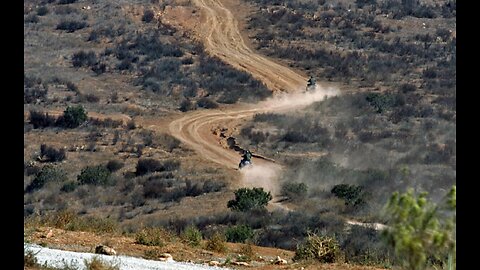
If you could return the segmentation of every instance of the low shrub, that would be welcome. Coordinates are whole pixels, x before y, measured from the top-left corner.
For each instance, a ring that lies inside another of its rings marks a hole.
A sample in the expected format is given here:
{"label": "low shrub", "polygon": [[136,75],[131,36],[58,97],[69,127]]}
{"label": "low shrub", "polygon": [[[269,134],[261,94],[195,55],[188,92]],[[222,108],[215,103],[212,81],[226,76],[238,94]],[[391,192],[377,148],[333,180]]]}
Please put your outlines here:
{"label": "low shrub", "polygon": [[264,208],[272,198],[271,192],[266,192],[261,188],[251,188],[253,189],[245,188],[240,188],[234,192],[235,194],[235,199],[227,202],[227,207],[233,209],[231,210],[243,212],[253,209],[260,208]]}
{"label": "low shrub", "polygon": [[340,185],[336,185],[332,188],[331,193],[335,195],[335,196],[344,200],[346,205],[351,205],[355,206],[360,205],[365,203],[363,188],[360,186],[344,184],[338,184]]}
{"label": "low shrub", "polygon": [[300,200],[305,199],[308,189],[307,185],[303,183],[293,183],[287,182],[282,186],[281,193],[285,196],[292,200],[296,201]]}
{"label": "low shrub", "polygon": [[245,243],[248,239],[252,239],[254,235],[254,233],[251,227],[247,225],[238,225],[236,226],[230,227],[226,230],[225,234],[227,242],[240,243]]}
{"label": "low shrub", "polygon": [[206,97],[203,97],[197,101],[197,105],[200,107],[208,109],[218,108],[218,104],[210,99]]}
{"label": "low shrub", "polygon": [[67,193],[72,192],[78,187],[78,183],[74,181],[68,181],[70,182],[66,182],[61,188],[60,191],[65,192]]}
{"label": "low shrub", "polygon": [[86,184],[97,185],[111,185],[112,183],[111,172],[103,165],[99,165],[95,166],[89,166],[85,167],[77,177],[78,182],[82,185]]}
{"label": "low shrub", "polygon": [[174,150],[172,149],[178,148],[180,147],[181,141],[169,134],[165,133],[162,133],[157,136],[157,141],[161,146],[166,148],[167,151],[171,152]]}
{"label": "low shrub", "polygon": [[49,165],[46,165],[36,174],[34,179],[32,181],[26,188],[26,192],[29,193],[37,190],[41,188],[46,184],[51,182],[55,182],[59,183],[63,182],[67,180],[67,176],[65,172],[60,168]]}
{"label": "low shrub", "polygon": [[98,61],[95,52],[91,51],[86,52],[82,50],[73,54],[72,59],[72,63],[74,67],[94,66],[97,62]]}
{"label": "low shrub", "polygon": [[72,33],[76,31],[84,28],[88,26],[88,24],[84,21],[68,20],[64,19],[60,21],[56,28],[58,30],[64,30],[69,33]]}
{"label": "low shrub", "polygon": [[166,232],[163,228],[157,227],[153,228],[145,228],[140,231],[136,233],[135,238],[136,243],[149,246],[164,246],[166,238],[170,238],[170,236],[167,231]]}
{"label": "low shrub", "polygon": [[142,17],[142,21],[149,23],[150,22],[154,19],[155,15],[153,11],[151,10],[145,10],[143,15]]}
{"label": "low shrub", "polygon": [[114,172],[119,170],[120,169],[124,166],[124,163],[118,160],[111,160],[106,164],[106,168],[111,172]]}
{"label": "low shrub", "polygon": [[305,241],[302,245],[297,246],[293,260],[297,261],[300,260],[309,260],[314,259],[319,261],[323,263],[332,263],[336,262],[339,256],[339,245],[335,239],[327,236],[319,236],[315,234],[309,233]]}
{"label": "low shrub", "polygon": [[227,251],[227,248],[225,240],[226,240],[224,235],[218,232],[215,232],[208,240],[205,247],[207,250],[223,253]]}
{"label": "low shrub", "polygon": [[76,106],[68,106],[65,110],[62,117],[58,122],[60,122],[62,126],[69,128],[75,128],[79,126],[84,123],[87,119],[87,113],[83,107],[84,106],[78,105]]}
{"label": "low shrub", "polygon": [[41,112],[33,110],[31,110],[29,114],[29,120],[30,124],[32,124],[34,129],[38,128],[51,127],[56,125],[56,118],[51,116],[46,113]]}
{"label": "low shrub", "polygon": [[202,233],[194,226],[188,226],[183,232],[181,236],[182,240],[187,244],[192,247],[196,247],[199,246],[203,237],[202,238]]}
{"label": "low shrub", "polygon": [[120,264],[107,261],[104,260],[97,256],[93,256],[90,260],[86,260],[84,261],[85,267],[86,270],[120,270]]}
{"label": "low shrub", "polygon": [[197,105],[188,99],[184,99],[180,104],[179,110],[183,112],[189,111],[191,110],[195,110]]}
{"label": "low shrub", "polygon": [[146,158],[144,159],[139,159],[137,163],[136,170],[136,174],[137,176],[146,174],[151,172],[172,171],[177,169],[181,166],[179,161],[171,160],[166,160],[162,162],[159,161],[154,159]]}
{"label": "low shrub", "polygon": [[66,153],[65,149],[61,148],[62,149],[56,149],[53,147],[47,146],[46,144],[42,144],[40,147],[40,155],[43,161],[52,162],[56,162],[64,160],[66,157]]}

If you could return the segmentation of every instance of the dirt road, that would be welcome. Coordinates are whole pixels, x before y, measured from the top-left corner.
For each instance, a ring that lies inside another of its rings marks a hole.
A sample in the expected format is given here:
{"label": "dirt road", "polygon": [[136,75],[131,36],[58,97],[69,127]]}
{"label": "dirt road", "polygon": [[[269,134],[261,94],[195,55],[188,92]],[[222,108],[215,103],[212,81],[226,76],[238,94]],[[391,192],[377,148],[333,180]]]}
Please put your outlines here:
{"label": "dirt road", "polygon": [[301,76],[290,69],[274,62],[261,55],[255,53],[246,45],[238,28],[238,23],[231,11],[226,8],[220,0],[194,0],[193,3],[201,9],[201,27],[197,29],[197,33],[202,39],[207,51],[235,67],[250,73],[256,78],[260,80],[266,84],[268,88],[274,91],[283,91],[290,92],[293,90],[303,88],[307,79]]}
{"label": "dirt road", "polygon": [[[238,23],[232,13],[224,6],[220,0],[195,0],[191,2],[200,9],[200,23],[194,31],[197,37],[201,39],[207,51],[235,67],[245,71],[261,81],[274,92],[274,97],[258,104],[239,104],[216,110],[195,111],[187,113],[182,117],[170,123],[169,128],[172,135],[176,137],[202,155],[204,158],[236,170],[241,157],[238,153],[221,145],[218,138],[212,132],[215,128],[220,127],[232,130],[243,120],[247,119],[257,113],[297,109],[329,96],[338,94],[337,90],[318,87],[315,92],[303,93],[307,79],[288,68],[278,64],[261,55],[256,53],[247,47],[238,28]],[[261,186],[275,194],[278,190],[275,181],[281,169],[280,165],[262,159],[253,159],[255,169],[249,170],[242,170],[242,186]]]}

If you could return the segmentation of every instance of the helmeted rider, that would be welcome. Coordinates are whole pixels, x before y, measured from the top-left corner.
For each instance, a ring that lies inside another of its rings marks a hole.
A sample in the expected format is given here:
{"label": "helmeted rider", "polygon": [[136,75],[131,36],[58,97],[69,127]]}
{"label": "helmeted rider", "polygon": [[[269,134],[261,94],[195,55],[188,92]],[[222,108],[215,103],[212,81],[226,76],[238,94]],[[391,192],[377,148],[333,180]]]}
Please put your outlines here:
{"label": "helmeted rider", "polygon": [[243,156],[242,156],[244,160],[251,162],[252,154],[249,150],[245,150]]}

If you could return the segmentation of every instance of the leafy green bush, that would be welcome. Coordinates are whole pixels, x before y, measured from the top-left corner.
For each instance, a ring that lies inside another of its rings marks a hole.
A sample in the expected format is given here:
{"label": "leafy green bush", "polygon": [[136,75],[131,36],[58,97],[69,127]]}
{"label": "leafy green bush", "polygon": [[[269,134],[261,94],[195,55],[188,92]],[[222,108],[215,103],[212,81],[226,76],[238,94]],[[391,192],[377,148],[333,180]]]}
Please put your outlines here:
{"label": "leafy green bush", "polygon": [[79,184],[84,185],[82,184],[103,185],[107,185],[112,184],[111,173],[104,165],[99,165],[95,166],[88,166],[84,168],[78,176],[77,179],[79,183]]}
{"label": "leafy green bush", "polygon": [[199,246],[203,237],[202,238],[202,233],[194,226],[189,226],[183,231],[182,235],[182,239],[190,246],[195,247]]}
{"label": "leafy green bush", "polygon": [[68,181],[70,182],[67,182],[62,186],[60,190],[63,192],[64,192],[68,193],[73,191],[77,188],[78,184],[79,183],[72,181]]}
{"label": "leafy green bush", "polygon": [[50,182],[56,182],[60,183],[65,181],[67,180],[67,176],[65,172],[60,168],[55,167],[50,165],[47,165],[42,168],[36,175],[32,182],[26,187],[26,192],[30,193],[41,188],[46,184]]}
{"label": "leafy green bush", "polygon": [[87,113],[83,107],[83,106],[79,105],[77,106],[68,106],[64,112],[61,121],[62,125],[68,128],[75,128],[79,126],[84,123],[87,119]]}
{"label": "leafy green bush", "polygon": [[365,203],[364,195],[363,192],[363,188],[360,186],[351,185],[345,184],[338,184],[340,185],[336,185],[332,188],[331,193],[335,195],[337,197],[345,200],[345,204],[347,205],[351,205],[355,206],[360,205]]}
{"label": "leafy green bush", "polygon": [[298,246],[295,253],[294,260],[306,260],[315,259],[323,263],[334,263],[338,259],[339,253],[339,245],[335,239],[327,236],[320,236],[315,234],[309,233],[308,236],[303,244]]}
{"label": "leafy green bush", "polygon": [[394,249],[399,260],[406,269],[426,269],[429,265],[447,267],[448,264],[448,269],[455,269],[456,259],[456,239],[455,235],[456,227],[456,186],[453,186],[450,191],[446,195],[442,204],[436,204],[427,200],[427,193],[424,192],[415,197],[412,188],[402,195],[395,191],[386,205],[386,215],[389,219],[388,223],[389,227],[384,232],[385,239]]}
{"label": "leafy green bush", "polygon": [[251,188],[253,189],[245,188],[241,188],[235,191],[235,199],[227,202],[227,207],[235,211],[239,211],[244,212],[252,209],[259,208],[264,208],[272,198],[271,192],[266,192],[261,188]]}
{"label": "leafy green bush", "polygon": [[251,227],[247,225],[238,225],[236,226],[230,227],[226,230],[225,235],[228,242],[241,243],[245,243],[246,240],[251,239],[254,235],[254,233]]}
{"label": "leafy green bush", "polygon": [[282,186],[282,190],[281,191],[282,195],[286,196],[290,199],[296,201],[303,199],[304,199],[307,194],[308,188],[306,184],[302,183],[293,183],[287,182]]}
{"label": "leafy green bush", "polygon": [[370,104],[373,108],[374,107],[377,113],[381,113],[390,108],[394,106],[395,101],[393,97],[391,95],[387,94],[374,93],[371,93],[367,94],[366,99]]}

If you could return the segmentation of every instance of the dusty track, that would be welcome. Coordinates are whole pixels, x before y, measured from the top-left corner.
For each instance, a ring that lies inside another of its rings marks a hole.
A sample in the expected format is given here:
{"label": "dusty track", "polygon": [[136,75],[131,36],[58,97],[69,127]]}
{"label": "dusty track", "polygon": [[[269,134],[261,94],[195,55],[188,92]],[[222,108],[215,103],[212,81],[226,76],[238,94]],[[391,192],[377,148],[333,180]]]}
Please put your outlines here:
{"label": "dusty track", "polygon": [[[170,123],[169,128],[172,135],[191,147],[205,158],[233,169],[236,169],[241,158],[238,153],[221,145],[217,137],[211,131],[217,127],[233,129],[244,119],[251,117],[255,114],[270,111],[278,111],[295,109],[322,99],[328,95],[335,95],[338,91],[326,90],[319,88],[313,93],[302,93],[307,79],[291,70],[268,59],[252,51],[245,43],[238,29],[238,23],[231,12],[224,6],[220,0],[194,0],[193,2],[200,10],[201,25],[195,29],[195,33],[203,42],[207,51],[235,67],[248,72],[261,81],[274,92],[274,98],[254,105],[250,104],[235,105],[216,110],[193,111]],[[243,176],[241,185],[250,186],[261,186],[277,194],[274,182],[281,169],[280,165],[265,160],[253,159],[255,170],[242,170]]]}
{"label": "dusty track", "polygon": [[266,84],[268,88],[274,91],[283,91],[290,92],[295,89],[303,88],[307,79],[301,76],[290,69],[274,62],[261,55],[254,53],[245,43],[238,29],[238,23],[231,12],[224,6],[220,0],[194,0],[193,3],[201,9],[201,17],[202,23],[197,33],[203,41],[205,47],[209,53],[218,57],[235,67],[251,73],[252,75]]}

